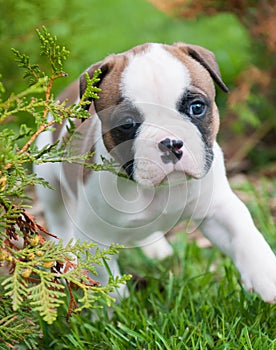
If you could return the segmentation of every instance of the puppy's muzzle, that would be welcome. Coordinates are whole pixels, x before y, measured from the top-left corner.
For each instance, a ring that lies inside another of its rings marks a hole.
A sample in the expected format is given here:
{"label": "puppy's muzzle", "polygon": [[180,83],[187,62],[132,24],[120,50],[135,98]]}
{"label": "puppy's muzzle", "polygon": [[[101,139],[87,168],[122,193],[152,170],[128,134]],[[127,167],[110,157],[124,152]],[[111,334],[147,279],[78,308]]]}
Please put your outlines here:
{"label": "puppy's muzzle", "polygon": [[166,164],[171,162],[174,164],[182,158],[183,152],[181,149],[183,146],[183,142],[182,140],[178,140],[167,138],[159,142],[158,146],[160,150],[161,150],[163,154],[161,156],[162,161]]}

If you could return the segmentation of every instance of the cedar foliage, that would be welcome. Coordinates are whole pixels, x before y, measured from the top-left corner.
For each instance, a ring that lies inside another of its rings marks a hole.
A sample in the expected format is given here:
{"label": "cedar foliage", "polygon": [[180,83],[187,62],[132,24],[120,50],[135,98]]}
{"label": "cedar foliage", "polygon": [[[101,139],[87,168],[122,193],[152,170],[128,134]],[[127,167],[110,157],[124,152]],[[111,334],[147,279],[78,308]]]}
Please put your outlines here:
{"label": "cedar foliage", "polygon": [[[67,305],[67,316],[84,309],[97,307],[101,304],[111,305],[113,300],[109,294],[122,283],[126,283],[129,276],[118,278],[111,277],[107,286],[102,286],[90,276],[96,274],[95,265],[105,266],[110,255],[118,253],[119,245],[101,251],[92,243],[69,242],[66,246],[53,234],[37,223],[35,218],[28,213],[26,201],[30,200],[26,194],[26,188],[38,184],[49,186],[45,180],[30,172],[30,165],[51,162],[68,161],[85,165],[92,154],[88,153],[76,156],[66,153],[66,146],[70,139],[63,140],[61,144],[48,145],[42,149],[37,148],[35,141],[39,134],[47,130],[55,123],[60,123],[66,118],[86,118],[91,115],[82,107],[88,103],[87,98],[97,99],[99,90],[94,84],[99,81],[100,71],[95,72],[93,77],[86,76],[87,89],[79,103],[68,106],[55,100],[52,91],[53,84],[57,79],[66,76],[62,66],[70,53],[57,42],[57,38],[49,33],[43,26],[37,33],[40,41],[41,54],[47,57],[50,68],[48,74],[42,71],[38,65],[32,63],[27,55],[13,49],[18,64],[24,71],[24,77],[28,83],[28,88],[16,94],[12,93],[5,101],[1,97],[5,91],[4,85],[0,83],[0,228],[0,264],[8,273],[0,277],[0,342],[5,349],[12,348],[19,343],[23,343],[30,349],[35,349],[40,332],[41,319],[50,325],[56,320],[59,307],[63,304]],[[22,113],[30,115],[35,121],[33,129],[22,123],[19,132],[12,130],[7,122],[11,119],[20,118]],[[107,161],[104,165],[88,164],[96,170],[112,168]],[[53,121],[46,120],[49,112],[53,115]],[[45,240],[45,235],[54,238],[59,241]],[[70,136],[74,131],[73,123],[70,123]]]}

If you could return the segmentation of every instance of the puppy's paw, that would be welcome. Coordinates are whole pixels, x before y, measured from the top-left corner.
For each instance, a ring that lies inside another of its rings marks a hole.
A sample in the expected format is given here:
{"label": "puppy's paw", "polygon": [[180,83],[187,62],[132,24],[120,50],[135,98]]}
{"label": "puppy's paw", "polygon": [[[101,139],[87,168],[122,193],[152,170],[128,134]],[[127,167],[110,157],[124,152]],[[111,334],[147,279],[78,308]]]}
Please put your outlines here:
{"label": "puppy's paw", "polygon": [[259,294],[264,301],[272,304],[276,304],[276,257],[272,252],[268,252],[272,254],[262,254],[262,256],[252,256],[246,261],[248,262],[243,261],[242,266],[238,263],[242,279],[246,287],[250,291],[254,291]]}
{"label": "puppy's paw", "polygon": [[165,237],[163,233],[158,231],[152,234],[147,238],[144,240],[139,242],[139,245],[142,249],[145,255],[149,257],[150,258],[155,258],[161,260],[162,260],[172,255],[173,255],[173,249]]}

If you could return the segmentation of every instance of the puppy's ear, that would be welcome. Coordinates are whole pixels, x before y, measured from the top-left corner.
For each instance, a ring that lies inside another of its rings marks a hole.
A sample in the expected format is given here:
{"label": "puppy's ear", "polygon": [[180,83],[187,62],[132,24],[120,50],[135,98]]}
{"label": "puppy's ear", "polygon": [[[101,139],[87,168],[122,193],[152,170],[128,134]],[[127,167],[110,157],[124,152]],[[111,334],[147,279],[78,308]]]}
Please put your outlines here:
{"label": "puppy's ear", "polygon": [[212,52],[200,46],[181,43],[182,42],[178,42],[173,45],[183,51],[194,59],[198,61],[210,74],[213,79],[224,92],[229,92],[228,88],[223,81],[221,75],[215,56]]}
{"label": "puppy's ear", "polygon": [[[92,78],[95,71],[99,69],[101,70],[101,72],[99,76],[100,80],[98,83],[94,84],[95,86],[100,87],[101,83],[104,78],[112,68],[114,64],[114,59],[113,55],[110,55],[102,61],[96,63],[91,66],[81,75],[79,87],[80,97],[81,98],[86,89],[87,86],[85,77],[85,73],[89,74],[90,79]],[[92,99],[88,99],[91,103],[84,106],[83,108],[87,110],[89,110],[91,104],[92,103]]]}

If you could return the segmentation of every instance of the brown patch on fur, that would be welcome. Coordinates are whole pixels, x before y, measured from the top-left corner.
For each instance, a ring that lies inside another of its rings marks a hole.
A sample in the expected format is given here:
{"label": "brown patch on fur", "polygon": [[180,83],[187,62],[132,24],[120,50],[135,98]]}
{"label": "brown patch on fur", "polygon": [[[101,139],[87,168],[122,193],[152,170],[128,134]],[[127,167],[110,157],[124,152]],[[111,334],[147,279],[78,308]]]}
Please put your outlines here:
{"label": "brown patch on fur", "polygon": [[211,143],[213,143],[216,137],[218,130],[220,121],[219,116],[218,109],[215,102],[215,90],[213,82],[208,73],[207,70],[196,61],[188,56],[185,64],[191,73],[192,83],[194,86],[199,87],[200,85],[200,89],[204,91],[209,98],[211,102],[211,114],[209,127],[211,139]]}
{"label": "brown patch on fur", "polygon": [[121,97],[120,84],[121,79],[121,75],[128,63],[128,57],[122,53],[118,55],[112,55],[110,58],[110,63],[108,63],[109,67],[108,68],[108,72],[105,76],[101,81],[100,86],[101,92],[99,92],[99,99],[94,101],[95,109],[98,114],[101,111],[109,109],[116,105],[120,101]]}
{"label": "brown patch on fur", "polygon": [[224,92],[228,92],[229,90],[222,80],[218,64],[217,63],[215,56],[211,51],[200,46],[188,44],[185,44],[181,42],[179,42],[174,44],[173,43],[173,47],[176,47],[183,52],[191,57],[198,62],[208,71],[212,78]]}
{"label": "brown patch on fur", "polygon": [[[109,56],[102,61],[91,66],[88,70],[89,76],[92,77],[95,70],[100,68],[103,72],[103,76],[98,86],[102,90],[99,93],[99,99],[94,101],[95,110],[101,120],[102,124],[104,142],[107,149],[111,151],[116,145],[110,132],[110,115],[114,107],[120,102],[122,98],[120,86],[121,76],[129,62],[129,59],[133,56],[145,52],[151,44],[144,44],[135,47],[125,52],[116,55],[114,54]],[[86,88],[82,85],[82,89]],[[83,85],[83,78],[82,83]]]}
{"label": "brown patch on fur", "polygon": [[[170,46],[164,45],[164,48],[168,51],[180,61],[188,68],[192,81],[192,85],[199,87],[212,99],[215,97],[215,90],[213,82],[209,73],[206,68],[202,66],[200,62],[199,62],[189,55],[188,51],[185,52],[184,50],[179,48],[180,47],[174,45]],[[183,43],[183,47],[185,47],[184,45]]]}
{"label": "brown patch on fur", "polygon": [[219,130],[220,123],[220,119],[219,112],[217,106],[214,101],[212,108],[213,114],[212,124],[213,124],[211,137],[213,142],[215,141],[217,134]]}
{"label": "brown patch on fur", "polygon": [[[102,90],[99,94],[99,99],[94,102],[95,108],[97,112],[111,108],[117,104],[121,99],[122,97],[120,88],[121,76],[123,72],[128,64],[131,57],[146,51],[150,44],[145,44],[137,46],[130,50],[120,54],[114,55],[107,57],[107,61],[108,62],[104,63],[109,65],[108,71],[99,86]],[[103,63],[106,61],[104,60]]]}
{"label": "brown patch on fur", "polygon": [[[177,43],[177,44],[170,46],[165,45],[164,48],[168,51],[184,64],[188,69],[192,80],[191,85],[199,89],[208,96],[212,103],[211,107],[212,111],[211,125],[209,127],[211,138],[211,142],[213,143],[216,137],[219,127],[219,122],[220,124],[218,109],[215,102],[215,89],[213,81],[209,71],[199,62],[195,58],[190,56],[188,49],[184,50],[187,45],[181,43]],[[213,64],[210,62],[215,59],[211,52],[205,49],[204,48],[199,48],[202,49],[201,56],[202,58],[206,50],[206,53],[209,65],[214,67],[212,69],[216,70],[216,74],[220,76],[219,68],[214,60]]]}
{"label": "brown patch on fur", "polygon": [[114,141],[112,137],[112,133],[111,135],[110,131],[106,131],[108,132],[104,133],[103,137],[104,141],[104,143],[109,153],[110,152],[111,152],[114,147],[116,147],[116,143]]}

